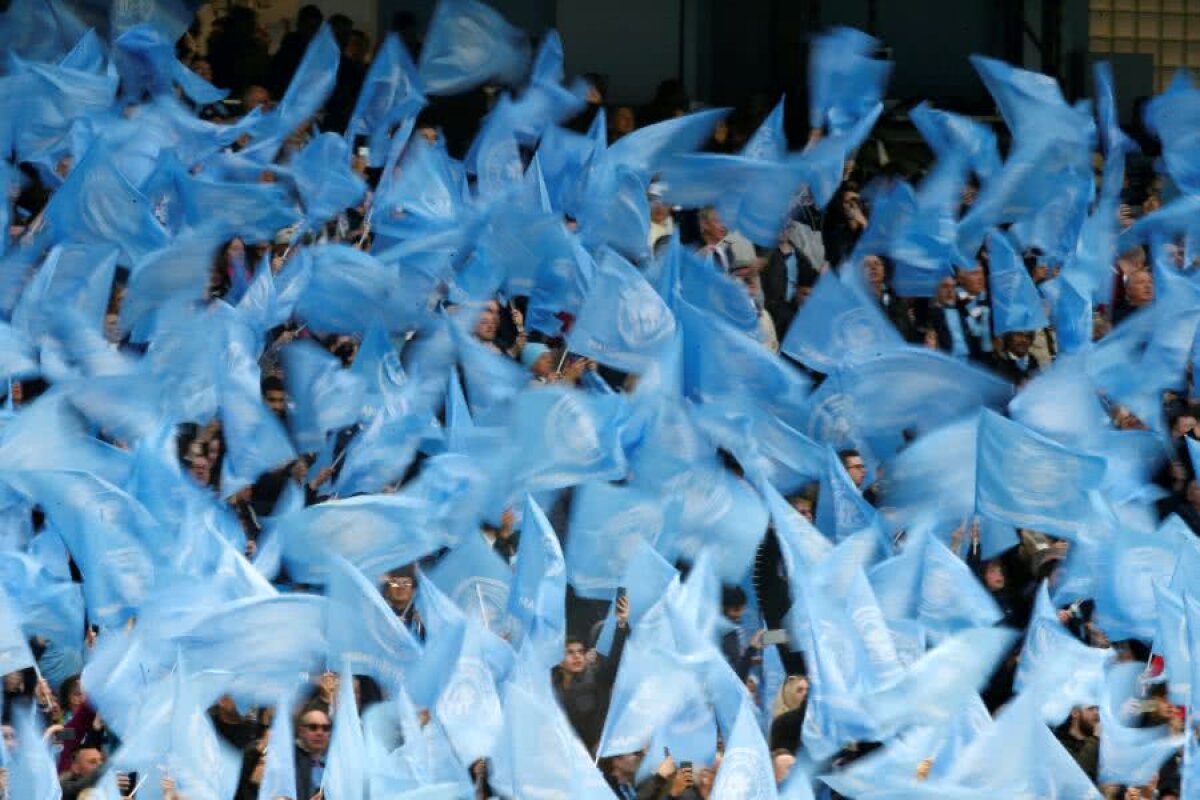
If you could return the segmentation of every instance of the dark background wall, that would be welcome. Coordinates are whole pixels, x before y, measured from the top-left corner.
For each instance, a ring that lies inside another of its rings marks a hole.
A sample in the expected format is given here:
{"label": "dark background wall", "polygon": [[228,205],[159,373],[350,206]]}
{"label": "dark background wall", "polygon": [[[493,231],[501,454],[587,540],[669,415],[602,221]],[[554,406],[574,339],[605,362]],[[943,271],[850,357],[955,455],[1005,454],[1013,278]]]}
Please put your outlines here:
{"label": "dark background wall", "polygon": [[[833,25],[851,25],[880,37],[897,64],[888,96],[903,101],[935,100],[941,106],[979,113],[992,108],[985,91],[966,59],[971,52],[989,55],[1059,76],[1069,100],[1084,96],[1090,88],[1090,62],[1087,55],[1087,0],[488,0],[511,21],[537,37],[548,28],[557,28],[564,42],[569,73],[598,72],[609,76],[609,102],[641,104],[650,101],[660,80],[680,77],[695,102],[743,105],[758,94],[772,101],[786,91],[791,105],[803,107],[807,43],[812,34]],[[1146,66],[1135,58],[1115,64],[1123,109],[1128,115],[1135,97],[1151,93]],[[378,0],[379,30],[386,30],[395,11],[412,11],[423,28],[433,7],[433,0]]]}

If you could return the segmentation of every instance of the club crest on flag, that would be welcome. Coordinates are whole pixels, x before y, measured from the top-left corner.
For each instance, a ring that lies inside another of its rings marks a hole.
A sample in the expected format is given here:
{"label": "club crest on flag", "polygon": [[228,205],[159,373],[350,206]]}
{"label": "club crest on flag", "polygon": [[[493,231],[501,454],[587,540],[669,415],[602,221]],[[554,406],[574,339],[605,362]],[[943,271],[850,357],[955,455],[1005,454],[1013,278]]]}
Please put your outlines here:
{"label": "club crest on flag", "polygon": [[762,778],[764,768],[758,755],[750,748],[735,748],[726,751],[721,761],[720,770],[721,786],[723,791],[720,796],[726,800],[757,800],[768,796],[768,787],[764,785]]}

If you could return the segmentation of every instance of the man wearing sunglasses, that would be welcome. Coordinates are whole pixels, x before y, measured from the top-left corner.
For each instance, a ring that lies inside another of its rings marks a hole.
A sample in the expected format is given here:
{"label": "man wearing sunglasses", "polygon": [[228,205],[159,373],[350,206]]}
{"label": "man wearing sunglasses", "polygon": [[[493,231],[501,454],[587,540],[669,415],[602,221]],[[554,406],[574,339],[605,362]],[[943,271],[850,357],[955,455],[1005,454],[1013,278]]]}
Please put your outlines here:
{"label": "man wearing sunglasses", "polygon": [[311,708],[301,713],[296,725],[295,769],[297,789],[296,797],[307,800],[316,796],[320,789],[325,769],[326,752],[329,746],[332,727],[331,719],[326,712],[318,708]]}

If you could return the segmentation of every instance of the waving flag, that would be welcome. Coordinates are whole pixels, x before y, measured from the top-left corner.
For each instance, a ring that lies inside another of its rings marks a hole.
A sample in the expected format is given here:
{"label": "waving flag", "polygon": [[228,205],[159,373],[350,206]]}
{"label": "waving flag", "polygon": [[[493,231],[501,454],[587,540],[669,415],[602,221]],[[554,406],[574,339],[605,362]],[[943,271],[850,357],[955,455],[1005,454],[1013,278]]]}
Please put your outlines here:
{"label": "waving flag", "polygon": [[1163,157],[1167,170],[1177,185],[1189,195],[1193,195],[1200,187],[1200,170],[1197,159],[1196,121],[1200,119],[1200,90],[1193,86],[1190,79],[1176,77],[1166,91],[1150,100],[1145,108],[1144,115],[1146,126],[1157,135],[1163,146]]}
{"label": "waving flag", "polygon": [[876,514],[873,508],[865,500],[846,472],[838,455],[832,450],[827,448],[825,469],[822,473],[815,520],[818,528],[837,542],[873,523]]}
{"label": "waving flag", "polygon": [[357,374],[343,368],[338,358],[312,342],[300,341],[288,344],[282,351],[285,381],[293,406],[288,418],[297,445],[304,452],[314,451],[319,448],[327,433],[355,425],[361,412],[364,389],[363,382]]}
{"label": "waving flag", "polygon": [[1068,449],[1018,424],[989,411],[984,411],[979,424],[976,498],[977,510],[995,519],[1014,525],[1074,537],[1085,523],[1088,508],[1087,491],[1099,487],[1105,468],[1103,459]]}
{"label": "waving flag", "polygon": [[882,99],[893,67],[892,63],[871,57],[880,46],[879,41],[859,31],[848,28],[836,28],[814,40],[811,47],[809,61],[810,103],[809,115],[812,127],[826,127],[835,134],[845,131],[869,113],[870,109]]}
{"label": "waving flag", "polygon": [[732,730],[726,741],[726,747],[712,790],[713,800],[773,800],[776,796],[775,777],[766,743],[756,723],[753,708],[744,701]]}
{"label": "waving flag", "polygon": [[995,232],[988,237],[989,258],[989,283],[993,313],[993,333],[998,336],[1011,331],[1035,331],[1048,325],[1042,300],[1022,261],[1004,234]]}
{"label": "waving flag", "polygon": [[981,180],[986,181],[1001,168],[996,137],[991,128],[985,124],[955,113],[934,109],[927,102],[923,102],[909,112],[910,119],[939,159],[954,153],[965,155],[972,169]]}
{"label": "waving flag", "polygon": [[576,487],[573,493],[570,518],[565,550],[568,579],[578,596],[594,599],[607,599],[620,583],[638,538],[652,541],[660,533],[667,537],[668,512],[658,494],[635,486],[600,482],[587,482]]}
{"label": "waving flag", "polygon": [[425,37],[420,57],[419,74],[427,93],[433,95],[458,94],[493,79],[504,84],[515,85],[524,77],[530,58],[528,41],[524,33],[511,25],[496,10],[479,0],[439,0]]}
{"label": "waving flag", "polygon": [[297,68],[287,89],[275,109],[273,119],[279,136],[285,137],[312,117],[325,103],[334,89],[340,58],[340,49],[331,29],[328,24],[324,24],[310,41],[305,53]]}
{"label": "waving flag", "polygon": [[566,626],[566,578],[565,563],[557,534],[532,496],[526,495],[522,517],[522,532],[517,555],[517,564],[508,598],[508,610],[523,627],[526,642],[540,651],[551,665],[560,662]]}
{"label": "waving flag", "polygon": [[839,364],[901,347],[903,340],[881,311],[840,281],[834,271],[830,270],[821,275],[811,296],[794,318],[780,347],[783,352],[815,370],[828,373]]}
{"label": "waving flag", "polygon": [[520,456],[516,478],[525,481],[528,491],[560,488],[585,480],[617,479],[625,475],[627,464],[618,438],[625,411],[620,395],[601,396],[555,387],[525,389],[516,399],[513,408],[513,434],[519,445]]}
{"label": "waving flag", "polygon": [[405,668],[420,658],[421,646],[383,599],[378,589],[355,567],[343,558],[335,555],[330,561],[326,592],[328,598],[326,634],[332,658],[336,663],[344,662],[354,674],[368,674],[390,687],[402,683]]}
{"label": "waving flag", "polygon": [[345,133],[346,140],[351,141],[358,135],[368,135],[370,143],[370,164],[376,167],[384,164],[391,127],[410,117],[414,118],[426,101],[420,79],[406,47],[396,33],[387,35],[371,63]]}
{"label": "waving flag", "polygon": [[1184,744],[1185,734],[1172,735],[1167,725],[1151,727],[1135,727],[1127,725],[1122,717],[1125,702],[1136,698],[1135,694],[1142,669],[1141,665],[1126,663],[1113,665],[1108,672],[1105,696],[1099,704],[1100,718],[1104,736],[1099,747],[1099,780],[1103,783],[1123,783],[1133,785],[1142,785],[1152,780],[1167,759]]}
{"label": "waving flag", "polygon": [[348,800],[365,800],[367,789],[367,766],[365,759],[366,749],[350,665],[346,664],[340,675],[334,710],[334,728],[327,755],[328,764],[323,775],[321,790],[332,798],[344,798]]}
{"label": "waving flag", "polygon": [[289,161],[289,168],[304,206],[306,222],[313,227],[318,227],[345,209],[353,207],[360,203],[367,191],[366,183],[349,169],[350,151],[345,139],[337,134],[325,133],[313,138]]}
{"label": "waving flag", "polygon": [[614,252],[605,249],[598,259],[591,287],[567,337],[567,345],[571,352],[590,357],[618,369],[635,372],[644,372],[650,362],[657,358],[658,350],[671,341],[676,329],[674,318],[669,308],[634,267]]}
{"label": "waving flag", "polygon": [[638,751],[649,743],[654,733],[676,714],[685,700],[695,697],[700,688],[688,670],[673,653],[659,648],[660,642],[647,642],[637,639],[628,644],[622,654],[610,706],[597,752],[602,756],[618,755]]}

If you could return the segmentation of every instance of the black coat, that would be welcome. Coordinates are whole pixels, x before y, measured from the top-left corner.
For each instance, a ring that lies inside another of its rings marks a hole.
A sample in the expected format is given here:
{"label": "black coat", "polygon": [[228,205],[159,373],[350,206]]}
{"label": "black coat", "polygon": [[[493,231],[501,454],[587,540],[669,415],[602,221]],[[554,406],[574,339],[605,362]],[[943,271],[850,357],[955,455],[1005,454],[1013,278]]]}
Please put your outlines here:
{"label": "black coat", "polygon": [[609,656],[586,668],[584,672],[567,682],[564,672],[557,666],[553,672],[555,695],[576,732],[590,752],[594,752],[599,742],[611,698],[612,690],[620,660],[628,633],[628,628],[617,626]]}

